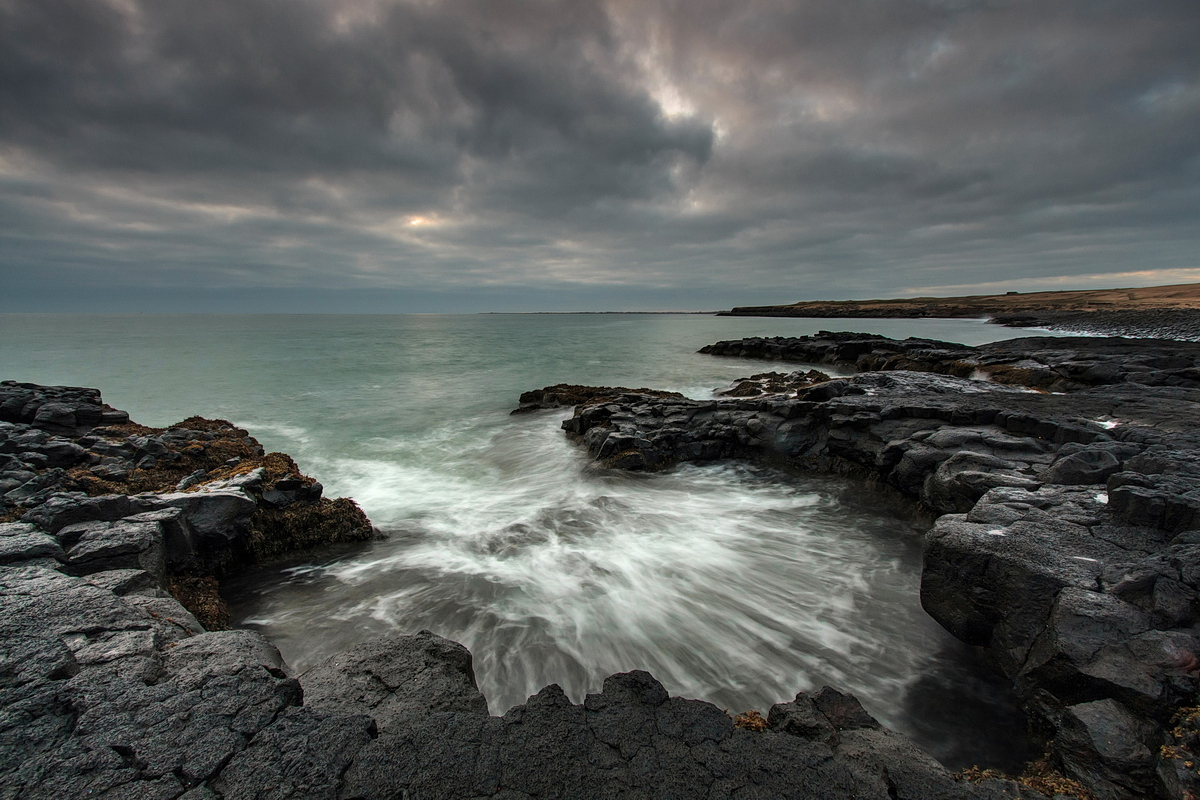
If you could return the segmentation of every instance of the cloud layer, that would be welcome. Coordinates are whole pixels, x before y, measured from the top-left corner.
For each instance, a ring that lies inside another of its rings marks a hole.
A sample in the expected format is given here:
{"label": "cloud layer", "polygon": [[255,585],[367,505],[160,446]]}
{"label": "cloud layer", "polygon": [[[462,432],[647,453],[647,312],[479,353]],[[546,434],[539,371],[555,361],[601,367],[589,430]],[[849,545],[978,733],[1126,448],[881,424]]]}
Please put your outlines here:
{"label": "cloud layer", "polygon": [[272,310],[440,310],[692,307],[920,292],[1200,281],[1200,8],[1194,1],[873,0],[687,0],[211,0],[0,0],[0,282],[9,288],[0,309],[123,308],[141,302],[214,311],[235,298],[260,298]]}

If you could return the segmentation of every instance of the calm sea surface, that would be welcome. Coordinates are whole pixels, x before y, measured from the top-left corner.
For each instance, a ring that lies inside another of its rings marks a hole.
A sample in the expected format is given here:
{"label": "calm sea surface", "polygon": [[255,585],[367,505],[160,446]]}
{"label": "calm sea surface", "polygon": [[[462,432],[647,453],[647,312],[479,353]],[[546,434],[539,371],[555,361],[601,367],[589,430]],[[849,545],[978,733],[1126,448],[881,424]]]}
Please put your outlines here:
{"label": "calm sea surface", "polygon": [[287,452],[325,485],[327,496],[352,496],[390,539],[245,575],[229,588],[237,623],[266,633],[297,671],[374,634],[431,629],[472,649],[478,683],[498,714],[550,683],[559,683],[576,702],[612,672],[647,668],[674,694],[705,699],[733,712],[761,709],[827,683],[855,693],[879,719],[913,736],[948,764],[1012,765],[1020,759],[1021,724],[999,682],[921,610],[918,600],[921,524],[910,512],[841,479],[790,475],[735,463],[687,466],[662,475],[596,473],[558,429],[567,412],[509,416],[520,392],[558,382],[659,388],[701,398],[745,375],[780,367],[696,354],[705,343],[752,335],[800,335],[826,329],[926,337],[975,344],[1029,333],[969,320],[828,320],[728,318],[694,315],[431,315],[361,316],[14,315],[0,315],[0,379],[99,387],[107,401],[146,425],[166,425],[194,414],[225,418],[247,428],[269,449]]}

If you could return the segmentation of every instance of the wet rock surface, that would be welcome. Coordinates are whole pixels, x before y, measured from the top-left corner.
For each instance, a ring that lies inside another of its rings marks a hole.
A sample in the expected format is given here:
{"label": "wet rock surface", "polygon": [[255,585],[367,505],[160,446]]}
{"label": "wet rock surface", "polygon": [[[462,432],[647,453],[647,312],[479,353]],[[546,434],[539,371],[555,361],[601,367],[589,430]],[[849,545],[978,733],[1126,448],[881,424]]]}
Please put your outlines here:
{"label": "wet rock surface", "polygon": [[812,385],[830,380],[830,375],[816,370],[786,372],[774,372],[758,373],[745,378],[735,379],[733,387],[716,392],[719,396],[738,397],[747,397],[794,392]]}
{"label": "wet rock surface", "polygon": [[980,378],[1003,384],[1060,392],[1124,383],[1153,386],[1200,387],[1200,343],[1118,338],[1032,337],[996,342],[975,347],[919,338],[896,340],[872,334],[821,332],[813,336],[754,338],[719,342],[702,348],[700,352],[714,355],[826,365],[861,371],[921,371],[967,378]]}
{"label": "wet rock surface", "polygon": [[[168,428],[151,428],[130,422],[128,414],[103,404],[99,390],[74,387],[46,387],[7,381],[0,383],[0,522],[24,521],[61,540],[68,569],[75,575],[132,565],[158,575],[215,575],[286,552],[328,543],[366,539],[374,533],[367,518],[349,501],[324,499],[321,484],[302,474],[288,455],[266,452],[250,434],[226,421],[192,417]],[[147,532],[153,527],[157,537],[152,543]]]}
{"label": "wet rock surface", "polygon": [[552,408],[567,408],[582,404],[611,399],[629,394],[658,397],[683,397],[679,393],[660,391],[645,388],[635,389],[624,387],[596,387],[566,384],[559,384],[522,393],[519,398],[519,406],[510,413],[517,414]]}
{"label": "wet rock surface", "polygon": [[[1185,343],[1044,339],[1017,340],[978,348],[924,340],[896,341],[858,334],[824,334],[792,340],[760,339],[721,343],[703,351],[873,370],[779,393],[743,399],[677,400],[631,396],[582,406],[562,425],[603,467],[655,471],[685,461],[735,458],[856,476],[911,497],[940,517],[925,539],[921,597],[925,609],[960,640],[986,649],[999,669],[1011,679],[1051,748],[1051,763],[1099,797],[1186,797],[1200,788],[1191,752],[1172,757],[1166,749],[1174,716],[1196,703],[1200,665],[1200,432],[1200,391],[1196,384],[1197,346]],[[1032,386],[1073,391],[1051,395],[1015,386],[1021,376]],[[955,377],[954,373],[1002,378],[1004,383]],[[793,723],[809,731],[817,723]]]}
{"label": "wet rock surface", "polygon": [[[960,782],[904,738],[881,727],[850,697],[829,689],[773,707],[760,731],[739,728],[725,712],[706,702],[673,698],[645,671],[615,675],[581,704],[572,704],[557,686],[549,686],[502,717],[489,717],[464,647],[426,632],[365,642],[295,677],[268,640],[250,631],[210,631],[168,591],[184,582],[204,586],[243,560],[309,543],[328,522],[317,515],[278,516],[292,508],[317,508],[321,487],[298,473],[290,459],[253,452],[257,443],[229,424],[195,419],[170,429],[85,425],[23,411],[0,431],[7,473],[39,489],[3,495],[8,522],[0,524],[0,798],[499,798],[638,797],[787,798],[1039,798],[1044,796],[1007,781]],[[3,391],[103,408],[98,392],[2,384]],[[255,538],[272,529],[260,517],[291,531],[271,547]],[[63,454],[58,466],[22,455],[51,449]],[[244,456],[224,458],[231,446],[249,448]]]}

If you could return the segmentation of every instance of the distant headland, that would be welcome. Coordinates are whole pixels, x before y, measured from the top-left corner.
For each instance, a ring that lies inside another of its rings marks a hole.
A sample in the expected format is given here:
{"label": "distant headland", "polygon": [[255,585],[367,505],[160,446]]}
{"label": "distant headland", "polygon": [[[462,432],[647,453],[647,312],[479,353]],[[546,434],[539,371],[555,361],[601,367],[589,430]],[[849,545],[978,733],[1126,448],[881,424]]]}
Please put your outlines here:
{"label": "distant headland", "polygon": [[1071,291],[1009,292],[1003,294],[948,297],[926,297],[848,301],[806,301],[783,305],[736,307],[720,314],[734,316],[862,317],[875,318],[972,317],[1053,311],[1091,312],[1100,311],[1166,309],[1200,309],[1200,283],[1151,287]]}
{"label": "distant headland", "polygon": [[956,318],[989,317],[994,323],[1020,327],[1042,327],[1079,333],[1193,340],[1200,340],[1200,283],[1150,287],[1072,291],[1008,292],[1003,294],[948,297],[925,297],[852,301],[806,301],[783,305],[735,307],[719,315],[825,318]]}

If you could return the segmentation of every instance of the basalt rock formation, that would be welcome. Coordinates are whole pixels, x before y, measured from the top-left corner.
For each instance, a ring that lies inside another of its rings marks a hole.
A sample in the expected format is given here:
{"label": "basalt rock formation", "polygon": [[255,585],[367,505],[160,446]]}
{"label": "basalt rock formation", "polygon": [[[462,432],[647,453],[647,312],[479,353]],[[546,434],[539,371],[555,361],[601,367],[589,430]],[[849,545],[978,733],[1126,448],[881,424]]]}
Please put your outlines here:
{"label": "basalt rock formation", "polygon": [[962,783],[903,737],[880,726],[853,698],[828,688],[735,720],[710,703],[671,697],[651,675],[637,671],[609,677],[600,692],[575,705],[553,684],[501,717],[489,716],[465,648],[426,631],[365,642],[295,677],[270,643],[254,631],[211,631],[179,602],[242,564],[319,542],[370,536],[370,527],[354,505],[321,500],[321,488],[281,454],[265,454],[247,433],[227,423],[193,418],[166,430],[136,426],[89,390],[0,383],[0,448],[6,522],[0,523],[0,798],[104,797],[202,800],[400,798],[802,798],[855,799],[1044,798],[1044,794],[1000,778]]}
{"label": "basalt rock formation", "polygon": [[682,461],[739,458],[856,476],[911,497],[939,516],[924,542],[922,601],[928,612],[959,639],[984,648],[1016,687],[1051,749],[1052,763],[1099,798],[1189,797],[1200,791],[1195,731],[1200,662],[1200,441],[1200,346],[1185,343],[1086,339],[1021,339],[976,348],[924,340],[897,341],[859,334],[824,334],[798,339],[756,339],[715,344],[701,352],[870,370],[791,391],[745,399],[667,400],[632,394],[579,406],[563,426],[604,467],[660,470]]}
{"label": "basalt rock formation", "polygon": [[1009,340],[974,346],[915,338],[896,340],[871,334],[820,331],[816,336],[757,338],[718,342],[700,349],[701,354],[828,365],[861,372],[902,370],[928,372],[965,378],[983,378],[991,382],[1055,392],[1062,392],[1125,383],[1149,386],[1200,388],[1200,343],[1116,338],[1033,337]]}
{"label": "basalt rock formation", "polygon": [[622,387],[598,387],[564,384],[559,384],[522,393],[519,398],[519,406],[510,413],[517,414],[553,408],[569,408],[580,404],[603,400],[630,393],[663,398],[682,397],[679,393],[659,391],[645,388],[633,389]]}

